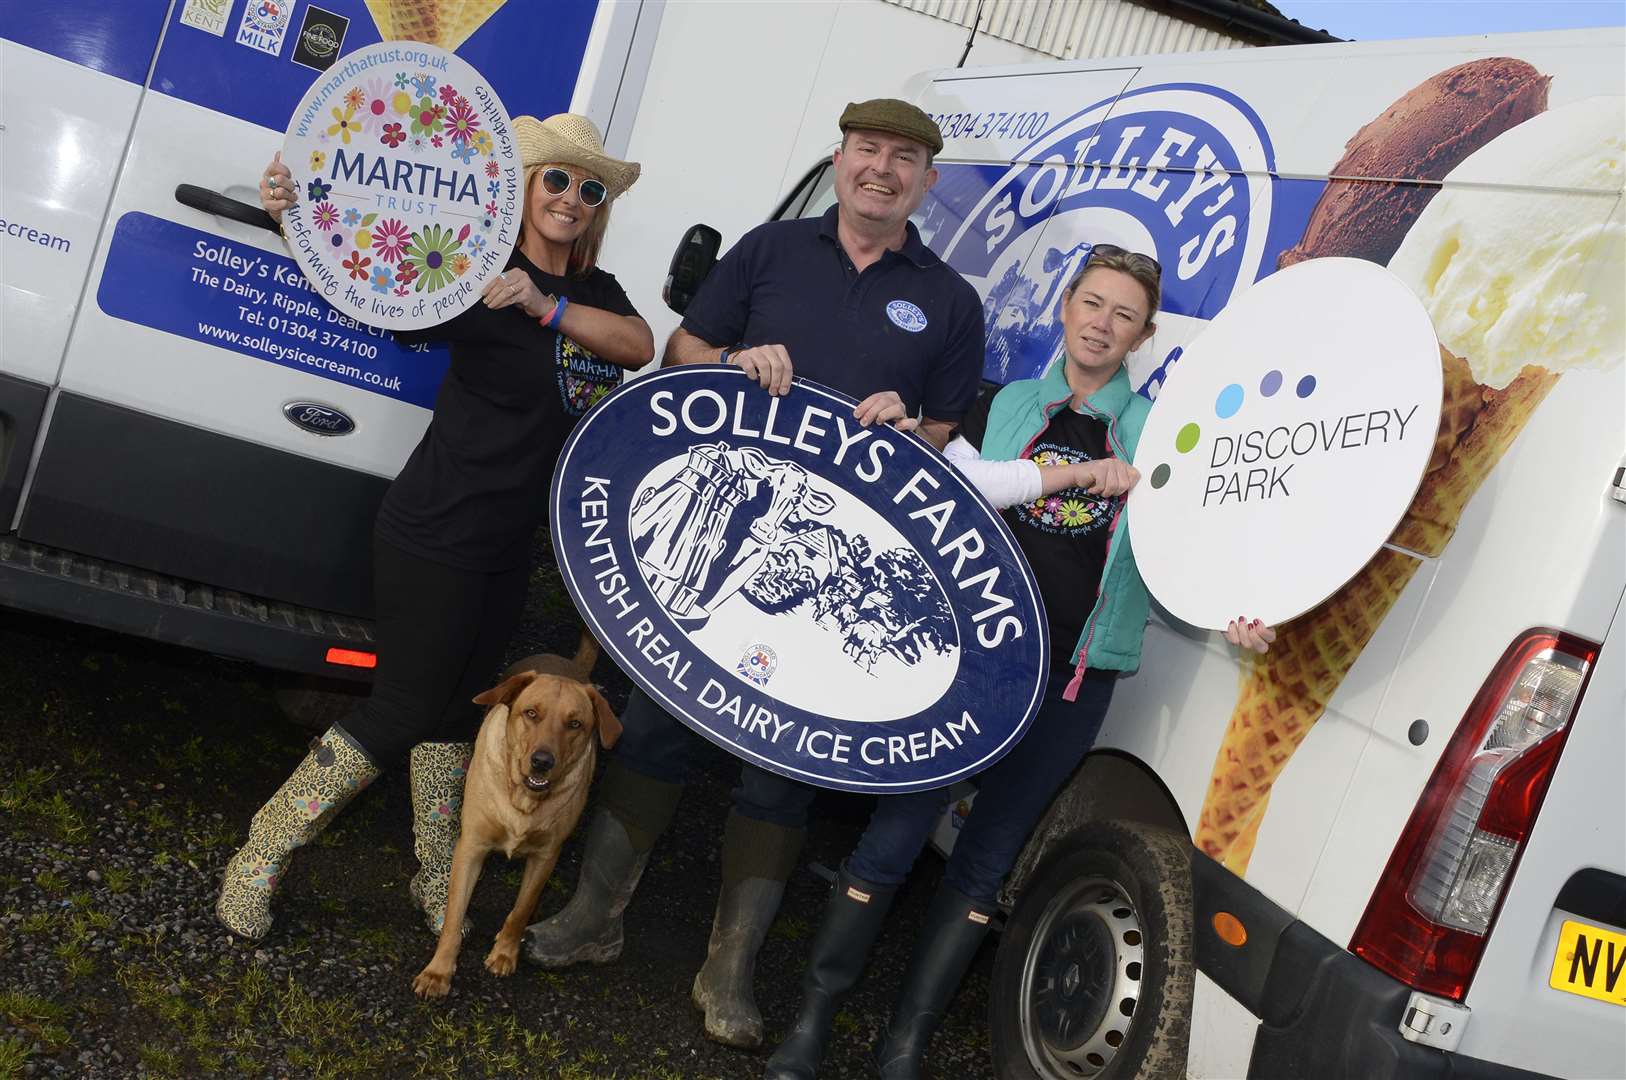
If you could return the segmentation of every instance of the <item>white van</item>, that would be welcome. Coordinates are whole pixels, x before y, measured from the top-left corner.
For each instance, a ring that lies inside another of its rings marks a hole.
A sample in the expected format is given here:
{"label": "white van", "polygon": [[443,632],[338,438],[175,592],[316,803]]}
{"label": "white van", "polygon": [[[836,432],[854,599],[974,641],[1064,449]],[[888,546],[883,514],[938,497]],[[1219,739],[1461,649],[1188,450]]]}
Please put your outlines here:
{"label": "white van", "polygon": [[[1164,268],[1159,333],[1130,360],[1131,375],[1150,398],[1208,320],[1261,278],[1299,259],[1343,254],[1387,264],[1418,291],[1447,350],[1445,418],[1428,474],[1402,526],[1366,569],[1323,606],[1286,625],[1268,657],[1245,663],[1222,640],[1154,615],[1139,672],[1122,680],[1098,744],[1037,831],[1007,889],[1012,906],[991,989],[994,1053],[1001,1078],[1133,1077],[1626,1076],[1626,662],[1620,616],[1626,585],[1626,395],[1623,33],[1615,30],[1410,42],[1329,45],[937,72],[916,98],[943,128],[940,178],[916,219],[927,242],[980,289],[989,331],[987,381],[1037,376],[1060,350],[1059,292],[1098,241],[1154,254]],[[818,165],[784,201],[778,216],[817,215],[833,202],[829,166]],[[952,812],[938,846],[953,843]]]}
{"label": "white van", "polygon": [[624,84],[641,85],[627,64],[637,10],[601,9],[596,0],[552,0],[543,19],[531,5],[482,0],[442,6],[365,0],[58,0],[6,4],[0,44],[0,605],[69,618],[301,672],[366,678],[371,661],[370,532],[382,493],[422,434],[448,356],[444,347],[410,349],[330,308],[312,293],[256,200],[257,175],[282,142],[289,115],[315,79],[341,55],[388,37],[430,41],[458,54],[490,79],[512,115],[584,110],[606,128]]}

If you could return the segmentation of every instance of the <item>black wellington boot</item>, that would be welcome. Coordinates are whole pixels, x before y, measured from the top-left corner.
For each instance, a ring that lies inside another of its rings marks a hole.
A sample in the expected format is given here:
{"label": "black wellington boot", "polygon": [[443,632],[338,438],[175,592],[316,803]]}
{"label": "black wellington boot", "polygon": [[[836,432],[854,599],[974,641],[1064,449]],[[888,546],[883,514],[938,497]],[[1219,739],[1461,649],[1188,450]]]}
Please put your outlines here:
{"label": "black wellington boot", "polygon": [[897,892],[897,886],[878,886],[850,875],[844,866],[837,877],[829,905],[813,942],[811,955],[803,980],[803,1000],[794,1026],[769,1060],[763,1080],[813,1080],[825,1054],[839,1000],[859,979],[868,955]]}
{"label": "black wellington boot", "polygon": [[882,1080],[924,1080],[923,1057],[930,1040],[989,929],[995,906],[968,898],[945,884],[934,897],[908,970],[893,1019],[875,1050],[876,1063]]}

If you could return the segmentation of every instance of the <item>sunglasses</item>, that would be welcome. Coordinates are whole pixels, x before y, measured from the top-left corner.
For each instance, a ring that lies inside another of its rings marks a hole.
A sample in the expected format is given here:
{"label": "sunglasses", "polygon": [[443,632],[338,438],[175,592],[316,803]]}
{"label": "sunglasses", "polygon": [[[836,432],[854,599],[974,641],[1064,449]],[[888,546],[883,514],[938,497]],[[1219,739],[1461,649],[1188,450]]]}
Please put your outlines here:
{"label": "sunglasses", "polygon": [[[544,170],[541,175],[541,183],[547,193],[554,196],[564,195],[575,180],[566,170],[554,166]],[[585,206],[596,207],[604,203],[608,195],[607,187],[601,180],[589,178],[579,181],[578,197]]]}
{"label": "sunglasses", "polygon": [[1098,255],[1105,257],[1122,257],[1132,266],[1140,266],[1148,269],[1156,276],[1161,277],[1161,265],[1153,258],[1144,254],[1127,250],[1119,246],[1107,243],[1093,244],[1086,266]]}

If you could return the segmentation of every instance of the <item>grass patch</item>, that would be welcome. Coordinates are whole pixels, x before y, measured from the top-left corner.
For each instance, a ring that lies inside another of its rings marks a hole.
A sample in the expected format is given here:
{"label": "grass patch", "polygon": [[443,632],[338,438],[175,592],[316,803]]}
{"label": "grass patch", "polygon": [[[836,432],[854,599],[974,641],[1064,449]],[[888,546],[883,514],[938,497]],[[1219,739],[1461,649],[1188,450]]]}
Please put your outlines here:
{"label": "grass patch", "polygon": [[23,1069],[31,1056],[26,1043],[15,1037],[0,1038],[0,1080],[6,1080],[23,1075]]}
{"label": "grass patch", "polygon": [[110,892],[116,894],[123,894],[129,890],[132,879],[132,873],[128,868],[120,867],[111,867],[104,872],[104,883]]}
{"label": "grass patch", "polygon": [[68,1011],[62,1006],[33,994],[14,990],[0,991],[0,1012],[16,1027],[32,1033],[47,1049],[54,1053],[68,1044],[69,1034],[64,1024]]}

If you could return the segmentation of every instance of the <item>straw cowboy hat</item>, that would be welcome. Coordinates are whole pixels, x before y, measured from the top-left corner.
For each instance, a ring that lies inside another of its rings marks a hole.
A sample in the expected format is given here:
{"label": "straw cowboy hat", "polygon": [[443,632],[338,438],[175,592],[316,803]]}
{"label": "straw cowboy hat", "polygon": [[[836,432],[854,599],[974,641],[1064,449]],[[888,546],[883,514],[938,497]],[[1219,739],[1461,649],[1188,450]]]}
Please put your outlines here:
{"label": "straw cowboy hat", "polygon": [[606,154],[599,132],[586,116],[561,112],[543,120],[527,115],[516,117],[512,123],[523,167],[545,164],[564,164],[577,166],[603,181],[612,200],[636,183],[641,171],[639,163],[618,160]]}

